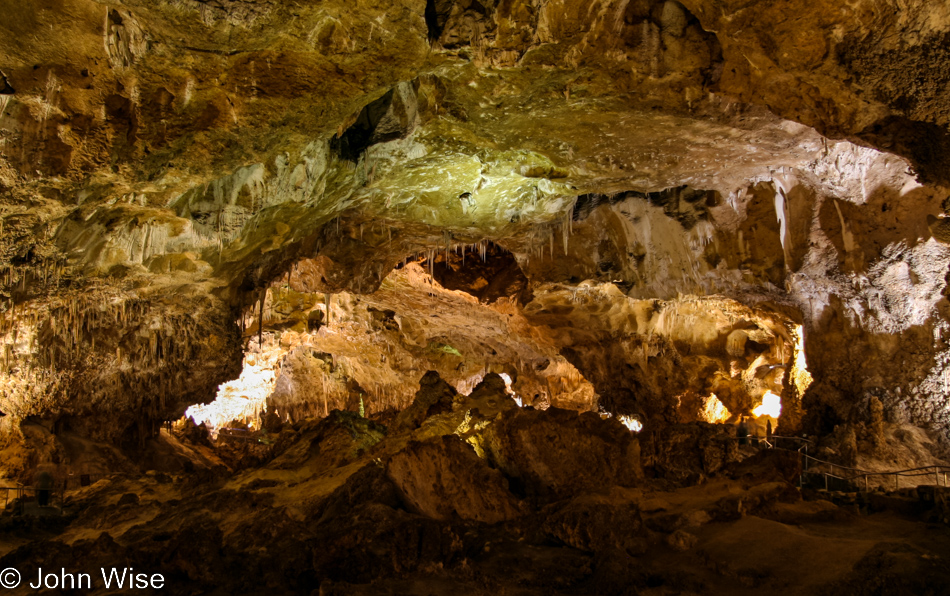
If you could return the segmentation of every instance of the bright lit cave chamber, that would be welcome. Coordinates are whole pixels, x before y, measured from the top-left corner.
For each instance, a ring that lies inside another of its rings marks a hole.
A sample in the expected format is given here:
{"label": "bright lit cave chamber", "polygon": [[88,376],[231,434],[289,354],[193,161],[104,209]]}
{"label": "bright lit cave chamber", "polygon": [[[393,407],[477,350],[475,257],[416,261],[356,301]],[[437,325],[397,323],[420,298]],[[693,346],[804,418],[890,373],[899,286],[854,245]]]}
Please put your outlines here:
{"label": "bright lit cave chamber", "polygon": [[881,0],[742,2],[727,0],[355,0],[52,0],[40,3],[0,2],[0,419],[0,565],[49,593],[72,589],[67,573],[92,573],[90,593],[109,593],[97,570],[119,566],[162,576],[166,593],[373,595],[946,594],[950,579],[950,64],[950,13],[943,2]]}

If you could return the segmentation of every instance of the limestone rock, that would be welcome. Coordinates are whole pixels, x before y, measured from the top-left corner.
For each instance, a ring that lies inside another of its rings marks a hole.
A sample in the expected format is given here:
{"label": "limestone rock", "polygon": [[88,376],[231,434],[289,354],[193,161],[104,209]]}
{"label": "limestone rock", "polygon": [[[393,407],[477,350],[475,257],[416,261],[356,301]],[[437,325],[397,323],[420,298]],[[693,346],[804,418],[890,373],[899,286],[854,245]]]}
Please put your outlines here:
{"label": "limestone rock", "polygon": [[[801,397],[813,411],[829,404],[841,412],[865,390],[881,390],[886,410],[938,431],[950,428],[950,414],[938,405],[948,357],[938,338],[948,318],[942,305],[948,256],[940,213],[949,154],[945,13],[942,4],[910,0],[895,11],[818,0],[804,13],[791,1],[748,5],[716,0],[606,0],[594,8],[581,0],[489,2],[219,2],[126,0],[106,8],[90,0],[64,0],[37,14],[6,19],[0,37],[0,123],[5,145],[0,161],[0,294],[3,300],[3,435],[30,415],[74,424],[90,435],[107,420],[127,420],[108,433],[115,443],[138,442],[189,405],[210,401],[218,384],[236,376],[242,342],[234,326],[280,278],[299,292],[375,292],[398,263],[416,254],[454,266],[466,248],[495,241],[512,255],[492,279],[479,273],[454,280],[481,298],[527,300],[536,282],[570,286],[541,293],[574,293],[586,279],[642,300],[711,294],[784,313],[778,326],[805,326],[811,368],[823,384]],[[694,337],[695,354],[668,334],[620,331],[616,309],[599,328],[575,316],[531,319],[556,331],[534,362],[563,353],[614,410],[673,423],[672,395],[720,391],[699,381],[715,379],[731,411],[748,409],[751,391],[727,373],[735,361],[750,367],[762,342],[741,340],[751,329],[732,328],[733,342]],[[272,299],[272,326],[317,333],[322,324],[313,303]],[[320,393],[295,382],[291,407],[315,414]],[[429,345],[424,323],[401,313],[401,328],[418,348]],[[769,328],[769,367],[791,353]],[[558,403],[535,377],[526,403]],[[626,339],[601,353],[603,339],[617,332]],[[376,411],[405,404],[406,393],[377,405]],[[592,405],[594,390],[588,385],[576,400]],[[350,394],[322,408],[350,406]],[[123,319],[119,302],[138,312]],[[672,373],[696,369],[696,379]]]}
{"label": "limestone rock", "polygon": [[[796,456],[757,455],[740,464],[731,427],[696,422],[748,414],[768,390],[783,401],[781,428],[818,434],[819,453],[851,462],[887,457],[887,465],[937,462],[950,446],[950,305],[948,301],[950,144],[950,11],[943,1],[731,0],[159,0],[6,1],[0,25],[0,409],[1,471],[28,478],[36,464],[81,467],[100,441],[128,454],[96,462],[129,475],[78,490],[76,525],[4,555],[0,569],[25,563],[159,565],[187,592],[515,593],[542,590],[573,593],[782,591],[811,569],[788,571],[787,548],[840,571],[799,587],[803,593],[924,593],[947,585],[939,534],[889,533],[898,540],[844,549],[768,518],[819,521],[824,513],[775,506],[795,499]],[[195,450],[155,439],[164,423],[231,391],[221,422],[256,416],[263,401],[285,421],[276,446],[210,446],[193,426]],[[701,513],[678,510],[645,522],[670,534],[662,555],[680,558],[676,576],[629,562],[644,522],[631,502],[597,501],[610,487],[644,485],[643,467],[658,490],[718,477],[687,493]],[[564,573],[491,576],[490,542],[518,546],[540,502],[548,519],[538,550],[521,560]],[[153,455],[181,480],[161,483],[132,478]],[[682,533],[695,513],[724,522],[692,536]],[[196,456],[215,448],[238,472]],[[620,416],[643,424],[639,437],[621,425]],[[934,493],[935,516],[945,518],[945,498]],[[897,496],[914,514],[920,502]]]}
{"label": "limestone rock", "polygon": [[449,526],[377,503],[367,503],[358,509],[324,523],[315,532],[317,540],[324,546],[313,549],[312,567],[322,579],[366,583],[382,578],[453,563],[460,555],[461,542],[458,535]]}
{"label": "limestone rock", "polygon": [[398,415],[394,425],[394,431],[412,430],[419,427],[427,417],[453,410],[451,409],[457,392],[441,378],[436,371],[428,371],[420,381],[420,388],[411,405]]}
{"label": "limestone rock", "polygon": [[584,551],[605,552],[616,550],[635,556],[644,553],[647,547],[647,533],[643,525],[639,510],[635,503],[620,503],[596,496],[581,496],[564,505],[553,508],[545,515],[542,530],[545,534],[570,546]]}
{"label": "limestone rock", "polygon": [[556,408],[546,410],[516,409],[507,411],[485,431],[484,446],[490,460],[509,477],[517,480],[523,493],[533,498],[548,498],[606,489],[611,486],[635,486],[642,476],[638,438],[615,419],[604,420],[592,413],[581,414]]}
{"label": "limestone rock", "polygon": [[892,542],[884,542],[874,546],[856,563],[848,576],[828,586],[828,592],[848,593],[863,596],[873,594],[899,594],[904,593],[939,594],[940,587],[950,580],[950,571],[927,553],[914,546]]}
{"label": "limestone rock", "polygon": [[343,467],[361,458],[382,440],[387,434],[386,428],[354,412],[334,410],[326,418],[309,421],[300,425],[298,431],[287,439],[292,442],[284,447],[267,466],[277,469],[290,469],[305,466],[318,473]]}
{"label": "limestone rock", "polygon": [[754,454],[737,461],[728,462],[721,472],[739,480],[760,482],[771,481],[783,481],[791,485],[797,485],[802,469],[802,455],[796,451],[785,450],[783,447],[776,449],[763,449]]}
{"label": "limestone rock", "polygon": [[406,448],[393,456],[387,463],[387,474],[399,491],[408,509],[438,520],[460,519],[494,523],[519,516],[520,510],[518,502],[508,490],[508,482],[499,471],[491,469],[486,462],[478,457],[470,446],[452,434],[423,442],[410,442]]}
{"label": "limestone rock", "polygon": [[739,459],[738,443],[735,437],[735,428],[730,425],[712,424],[701,422],[672,425],[651,431],[645,431],[641,437],[644,468],[651,470],[656,476],[682,482],[693,482],[722,470],[725,466]]}
{"label": "limestone rock", "polygon": [[694,547],[697,541],[697,537],[684,530],[677,530],[666,537],[667,544],[676,551],[683,552],[690,550]]}

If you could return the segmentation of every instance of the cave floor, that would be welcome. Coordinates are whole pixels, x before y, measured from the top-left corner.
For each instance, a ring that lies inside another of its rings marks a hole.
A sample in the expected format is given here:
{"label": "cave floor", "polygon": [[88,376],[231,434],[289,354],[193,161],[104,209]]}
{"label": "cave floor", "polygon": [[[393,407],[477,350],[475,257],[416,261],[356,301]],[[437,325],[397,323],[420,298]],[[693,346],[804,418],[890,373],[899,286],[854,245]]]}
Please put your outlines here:
{"label": "cave floor", "polygon": [[725,426],[695,423],[670,433],[680,441],[699,436],[702,458],[692,462],[659,448],[663,437],[636,436],[615,420],[563,410],[518,409],[501,386],[455,398],[454,407],[413,420],[413,408],[384,427],[355,413],[334,412],[326,419],[302,421],[273,434],[273,445],[212,443],[164,432],[151,442],[146,460],[165,469],[109,476],[67,494],[64,517],[12,516],[10,508],[0,519],[0,568],[15,567],[30,577],[36,570],[124,565],[164,574],[168,594],[465,595],[683,595],[700,594],[881,595],[950,593],[950,489],[928,488],[941,502],[926,509],[907,492],[891,496],[879,491],[876,508],[835,505],[835,495],[797,489],[798,455],[776,450],[723,451]]}
{"label": "cave floor", "polygon": [[[946,525],[919,522],[888,512],[860,516],[840,509],[826,501],[802,502],[783,508],[777,517],[801,523],[787,523],[751,514],[732,521],[713,522],[688,529],[696,541],[688,547],[671,545],[669,540],[654,540],[638,558],[616,555],[621,561],[560,545],[540,545],[506,541],[485,547],[461,568],[433,569],[404,578],[381,578],[366,584],[324,582],[323,594],[382,596],[476,595],[597,594],[596,584],[588,586],[592,578],[599,580],[598,568],[621,564],[620,583],[629,582],[630,592],[612,586],[604,593],[625,593],[655,596],[714,594],[743,596],[762,593],[795,595],[897,593],[866,588],[883,575],[882,584],[895,583],[895,577],[939,570],[919,568],[922,563],[942,561],[950,551],[950,529]],[[73,544],[94,539],[104,532],[120,535],[155,518],[148,514],[114,524],[104,523],[95,528],[71,528],[59,536],[43,530],[31,538],[8,536],[0,541],[0,557],[32,542],[53,539]],[[684,497],[685,490],[653,494],[651,501],[669,497],[680,502],[679,513],[694,516],[708,500]],[[947,594],[947,583],[916,593]],[[173,515],[174,511],[162,511],[161,515]]]}
{"label": "cave floor", "polygon": [[[920,568],[921,562],[942,560],[950,550],[950,530],[946,525],[917,522],[888,512],[860,516],[838,509],[829,502],[804,502],[784,509],[781,515],[824,520],[789,524],[752,514],[733,521],[715,522],[693,529],[697,542],[686,551],[664,542],[652,544],[643,555],[630,562],[625,574],[629,591],[612,584],[605,592],[658,596],[783,594],[787,595],[900,593],[901,575],[942,573],[943,581],[929,585],[929,590],[903,593],[950,594],[946,571]],[[397,580],[381,580],[369,585],[335,585],[331,594],[378,596],[463,594],[472,595],[598,594],[596,586],[537,589],[539,585],[576,581],[592,564],[589,554],[562,547],[507,543],[488,550],[472,562],[478,581],[451,573]],[[594,555],[593,566],[618,564]],[[664,495],[682,497],[675,491]]]}

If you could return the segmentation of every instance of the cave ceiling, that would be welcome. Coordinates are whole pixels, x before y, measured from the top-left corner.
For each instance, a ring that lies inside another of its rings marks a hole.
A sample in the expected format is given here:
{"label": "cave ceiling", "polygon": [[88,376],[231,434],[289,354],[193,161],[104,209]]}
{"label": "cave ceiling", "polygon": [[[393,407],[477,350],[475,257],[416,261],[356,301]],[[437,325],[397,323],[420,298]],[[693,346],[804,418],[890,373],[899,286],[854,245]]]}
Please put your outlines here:
{"label": "cave ceiling", "polygon": [[[815,403],[846,420],[869,394],[881,399],[895,418],[946,431],[950,426],[945,380],[950,358],[944,278],[950,261],[942,215],[950,162],[950,6],[921,0],[812,3],[698,0],[550,0],[237,1],[233,0],[41,0],[29,4],[0,0],[0,291],[4,345],[1,402],[6,428],[28,416],[119,417],[141,411],[153,422],[213,397],[218,384],[238,376],[249,330],[241,322],[276,304],[278,283],[303,294],[362,296],[378,311],[386,277],[407,258],[449,261],[449,253],[493,245],[511,253],[535,291],[514,301],[525,328],[537,325],[526,360],[554,362],[617,395],[662,393],[662,383],[644,372],[625,385],[602,362],[635,363],[612,340],[653,333],[646,302],[716,295],[735,302],[712,343],[728,359],[725,338],[758,308],[776,345],[793,342],[786,330],[804,324]],[[578,315],[577,288],[585,284],[602,297],[590,320]],[[691,313],[689,299],[670,308]]]}

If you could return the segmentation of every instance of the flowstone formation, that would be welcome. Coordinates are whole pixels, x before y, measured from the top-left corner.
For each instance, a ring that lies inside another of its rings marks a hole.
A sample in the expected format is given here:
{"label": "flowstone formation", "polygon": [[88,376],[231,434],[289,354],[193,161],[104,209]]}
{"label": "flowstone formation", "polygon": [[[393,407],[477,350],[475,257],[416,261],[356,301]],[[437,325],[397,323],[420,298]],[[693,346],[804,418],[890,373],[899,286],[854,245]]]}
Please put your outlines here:
{"label": "flowstone formation", "polygon": [[[245,553],[269,546],[236,533],[307,524],[293,556],[271,553],[256,568],[269,579],[229,587],[251,590],[292,577],[282,589],[336,591],[328,581],[368,584],[379,567],[394,582],[445,568],[443,592],[471,580],[485,588],[621,593],[627,583],[647,592],[654,571],[631,571],[630,561],[659,544],[681,554],[702,543],[702,563],[753,588],[765,580],[723,556],[745,536],[777,532],[808,549],[835,551],[815,536],[795,537],[786,524],[841,516],[797,500],[809,482],[782,454],[754,455],[752,441],[820,457],[826,465],[876,473],[945,464],[950,450],[950,136],[950,7],[922,0],[751,2],[744,0],[296,0],[49,0],[28,6],[0,0],[0,310],[0,481],[30,484],[37,473],[86,480],[72,502],[78,524],[46,546],[59,553],[83,543],[103,557],[124,554],[144,562],[171,551],[168,568],[194,581],[194,535]],[[198,500],[155,536],[129,529],[147,517],[137,510],[96,543],[97,500],[161,514],[169,501]],[[834,590],[900,554],[874,543],[834,574],[809,579],[808,588]],[[753,511],[769,513],[718,538],[699,529],[711,519],[734,522]],[[657,570],[672,591],[727,588],[707,578],[676,583]],[[250,567],[250,558],[218,560],[206,580]],[[912,495],[939,521],[945,497],[925,490]],[[113,472],[127,474],[128,500],[117,485],[85,486]],[[864,475],[864,489],[890,486],[891,477]],[[713,507],[697,494],[707,482],[722,499]],[[519,581],[518,556],[541,572]],[[233,496],[234,509],[205,518]],[[860,501],[855,510],[896,508]],[[7,545],[41,548],[24,536]]]}

